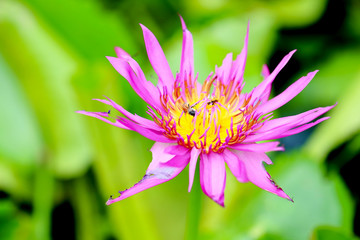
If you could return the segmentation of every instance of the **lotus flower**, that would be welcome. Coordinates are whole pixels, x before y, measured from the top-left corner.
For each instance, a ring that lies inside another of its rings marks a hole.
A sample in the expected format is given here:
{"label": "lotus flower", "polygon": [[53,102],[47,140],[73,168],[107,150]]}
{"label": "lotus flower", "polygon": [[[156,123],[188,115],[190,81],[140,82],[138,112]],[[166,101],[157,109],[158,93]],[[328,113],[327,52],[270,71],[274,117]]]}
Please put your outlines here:
{"label": "lotus flower", "polygon": [[299,133],[327,119],[326,117],[314,120],[335,106],[321,107],[296,115],[273,119],[272,112],[287,103],[304,89],[313,78],[317,71],[311,72],[298,80],[277,96],[269,99],[272,83],[277,75],[293,55],[295,50],[286,55],[271,73],[265,65],[262,72],[264,80],[249,93],[243,93],[244,79],[244,72],[247,54],[249,26],[246,34],[242,51],[234,60],[231,52],[226,56],[221,67],[215,67],[215,72],[209,74],[202,84],[198,81],[198,77],[194,70],[193,57],[193,38],[181,17],[183,40],[180,70],[174,77],[161,47],[152,32],[141,24],[148,58],[158,77],[157,87],[145,79],[145,75],[136,61],[127,53],[119,47],[115,47],[116,57],[107,57],[114,68],[127,80],[134,90],[148,105],[150,120],[131,113],[110,99],[97,100],[113,107],[124,116],[112,120],[108,112],[94,112],[78,111],[80,113],[94,117],[120,128],[135,131],[155,142],[151,149],[152,160],[143,178],[131,188],[119,192],[119,196],[110,198],[107,202],[108,205],[129,197],[144,190],[173,179],[189,165],[189,181],[188,192],[192,188],[195,170],[199,158],[200,182],[203,192],[219,205],[224,206],[224,192],[226,181],[226,164],[239,182],[250,182],[267,191],[292,201],[290,197],[273,181],[262,163],[273,164],[265,152],[285,150],[277,141],[266,141],[285,137]]}

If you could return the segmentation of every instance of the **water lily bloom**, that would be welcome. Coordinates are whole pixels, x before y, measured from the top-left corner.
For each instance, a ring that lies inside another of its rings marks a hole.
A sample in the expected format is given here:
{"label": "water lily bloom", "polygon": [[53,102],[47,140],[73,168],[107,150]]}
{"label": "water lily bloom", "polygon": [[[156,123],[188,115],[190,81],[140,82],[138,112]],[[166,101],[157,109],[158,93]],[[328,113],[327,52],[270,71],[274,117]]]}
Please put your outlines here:
{"label": "water lily bloom", "polygon": [[123,191],[116,197],[112,197],[107,201],[108,205],[129,197],[144,190],[168,181],[175,177],[189,164],[189,181],[188,192],[192,188],[195,170],[199,158],[200,182],[203,192],[219,205],[224,206],[224,190],[226,182],[226,164],[239,182],[250,182],[265,190],[292,201],[292,200],[271,178],[262,163],[273,164],[265,152],[285,150],[277,141],[266,141],[285,137],[299,133],[329,118],[317,118],[335,106],[316,108],[297,115],[273,119],[272,112],[287,103],[304,89],[313,78],[317,71],[311,72],[298,80],[277,96],[269,99],[272,83],[277,75],[290,59],[295,50],[286,55],[271,73],[265,65],[262,72],[264,80],[249,93],[243,93],[244,79],[244,72],[247,54],[249,26],[246,34],[242,51],[234,61],[231,52],[226,56],[220,68],[215,66],[215,71],[209,74],[202,84],[198,80],[198,75],[194,72],[193,53],[193,39],[182,18],[183,38],[180,71],[174,76],[159,43],[151,31],[141,24],[149,60],[158,77],[158,82],[156,86],[147,80],[138,63],[127,53],[119,47],[115,47],[116,57],[107,57],[114,68],[127,80],[134,90],[148,105],[148,114],[151,120],[132,114],[110,99],[97,100],[111,106],[123,115],[113,120],[107,112],[94,112],[78,111],[80,113],[94,117],[121,128],[134,131],[155,142],[151,149],[152,160],[143,178],[133,186]]}

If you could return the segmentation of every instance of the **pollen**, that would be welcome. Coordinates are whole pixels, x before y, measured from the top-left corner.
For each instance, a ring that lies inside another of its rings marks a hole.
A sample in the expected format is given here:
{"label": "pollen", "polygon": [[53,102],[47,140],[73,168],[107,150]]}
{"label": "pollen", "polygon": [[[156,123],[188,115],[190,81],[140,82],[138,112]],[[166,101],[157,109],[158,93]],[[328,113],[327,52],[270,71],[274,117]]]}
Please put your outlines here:
{"label": "pollen", "polygon": [[205,153],[214,152],[221,152],[230,145],[240,143],[252,132],[258,129],[262,126],[264,118],[254,112],[258,104],[249,104],[251,97],[246,94],[241,93],[243,86],[241,86],[234,81],[230,81],[229,84],[223,84],[216,75],[211,74],[202,85],[195,80],[182,81],[176,80],[173,92],[169,95],[165,90],[161,97],[161,102],[163,106],[167,111],[165,114],[160,112],[156,115],[152,114],[154,121],[165,130],[165,134],[168,138],[177,140],[178,144],[190,148],[196,147]]}

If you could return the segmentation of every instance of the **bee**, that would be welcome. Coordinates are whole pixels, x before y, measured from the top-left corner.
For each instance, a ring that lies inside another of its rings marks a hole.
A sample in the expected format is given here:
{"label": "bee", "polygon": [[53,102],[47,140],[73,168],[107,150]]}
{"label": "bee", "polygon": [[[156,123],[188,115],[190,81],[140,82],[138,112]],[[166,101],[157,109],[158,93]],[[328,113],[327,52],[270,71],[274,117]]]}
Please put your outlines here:
{"label": "bee", "polygon": [[207,105],[213,105],[219,101],[215,99],[216,100],[212,100],[207,103]]}
{"label": "bee", "polygon": [[197,101],[196,103],[190,106],[190,104],[186,103],[188,104],[184,103],[182,106],[183,111],[187,113],[192,116],[195,116],[196,110],[194,108],[198,103]]}

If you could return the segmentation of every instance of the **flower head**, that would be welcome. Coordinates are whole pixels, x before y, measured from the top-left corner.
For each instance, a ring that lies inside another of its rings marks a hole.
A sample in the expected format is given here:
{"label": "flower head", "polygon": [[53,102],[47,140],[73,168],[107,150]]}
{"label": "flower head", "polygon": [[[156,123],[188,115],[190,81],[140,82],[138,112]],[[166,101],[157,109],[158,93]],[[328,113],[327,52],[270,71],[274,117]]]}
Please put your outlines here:
{"label": "flower head", "polygon": [[151,120],[130,113],[111,100],[97,100],[113,107],[123,115],[114,122],[109,120],[110,116],[107,112],[94,112],[78,111],[83,114],[95,117],[118,127],[135,131],[156,142],[151,149],[153,158],[143,178],[132,187],[120,192],[120,196],[108,199],[107,204],[119,201],[144,190],[170,180],[179,174],[189,164],[189,192],[191,189],[197,162],[200,156],[200,181],[203,192],[217,203],[224,207],[224,191],[226,180],[225,164],[227,164],[234,176],[241,182],[251,182],[265,190],[287,199],[292,200],[281,188],[277,186],[265,169],[262,163],[273,164],[264,152],[285,150],[277,141],[269,142],[258,142],[286,137],[303,131],[327,119],[326,117],[314,120],[335,106],[313,109],[297,115],[272,119],[272,112],[287,103],[305,88],[318,71],[311,72],[298,80],[277,96],[269,100],[272,83],[279,72],[294,54],[295,50],[286,55],[271,74],[265,65],[263,69],[264,80],[249,93],[243,93],[244,79],[243,80],[247,51],[249,26],[242,51],[234,61],[231,53],[226,56],[221,67],[216,67],[214,72],[209,75],[202,85],[193,69],[193,43],[192,36],[181,17],[183,32],[183,43],[180,70],[174,78],[164,54],[157,40],[151,31],[141,24],[149,60],[158,77],[157,87],[147,80],[139,65],[130,55],[120,48],[114,48],[118,57],[107,57],[111,64],[130,84],[136,92],[149,105],[147,113],[151,116]]}

